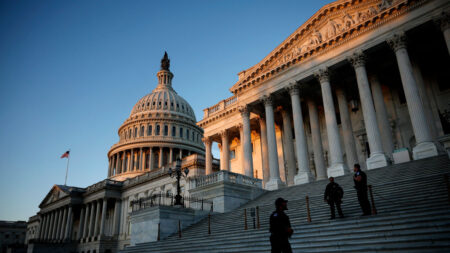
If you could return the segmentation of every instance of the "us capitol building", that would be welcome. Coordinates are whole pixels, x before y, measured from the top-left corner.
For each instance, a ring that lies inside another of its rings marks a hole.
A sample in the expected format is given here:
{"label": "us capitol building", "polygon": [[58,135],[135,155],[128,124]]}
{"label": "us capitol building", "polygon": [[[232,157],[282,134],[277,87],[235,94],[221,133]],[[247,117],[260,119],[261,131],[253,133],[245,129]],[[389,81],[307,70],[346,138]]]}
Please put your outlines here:
{"label": "us capitol building", "polygon": [[[182,168],[190,168],[189,177],[182,180],[185,195],[196,195],[210,180],[219,180],[217,175],[241,175],[241,183],[267,190],[274,190],[296,184],[304,184],[334,176],[343,176],[352,173],[353,164],[360,163],[366,171],[394,164],[435,156],[450,151],[450,28],[449,24],[450,2],[445,0],[338,0],[323,7],[259,62],[238,74],[238,81],[230,87],[231,96],[204,110],[203,119],[197,122],[190,105],[173,90],[168,56],[164,56],[158,76],[158,86],[134,106],[129,117],[118,130],[120,141],[109,150],[108,179],[86,188],[55,185],[41,203],[39,214],[30,218],[28,238],[43,242],[68,241],[76,242],[76,252],[115,252],[130,244],[130,202],[157,193],[173,192],[175,180],[167,175],[167,170],[176,158],[182,158]],[[220,161],[212,158],[212,142],[218,142],[220,150]],[[228,211],[226,198],[219,201],[211,197],[222,213]],[[198,195],[208,199],[209,193],[205,191]]]}

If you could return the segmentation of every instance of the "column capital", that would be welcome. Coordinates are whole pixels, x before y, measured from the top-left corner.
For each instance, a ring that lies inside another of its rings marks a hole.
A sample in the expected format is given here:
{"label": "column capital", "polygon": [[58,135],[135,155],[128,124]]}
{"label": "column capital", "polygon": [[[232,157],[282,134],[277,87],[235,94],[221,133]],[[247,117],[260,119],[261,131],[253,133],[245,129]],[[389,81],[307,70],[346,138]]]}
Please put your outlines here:
{"label": "column capital", "polygon": [[331,81],[330,80],[328,68],[323,68],[319,70],[314,73],[314,76],[318,79],[320,83],[327,82]]}
{"label": "column capital", "polygon": [[202,138],[203,143],[206,145],[210,144],[211,142],[211,138],[209,137],[206,137]]}
{"label": "column capital", "polygon": [[300,93],[299,85],[295,82],[291,82],[293,83],[290,83],[288,87],[286,87],[286,92],[287,90],[290,95],[291,96],[295,95],[299,95]]}
{"label": "column capital", "polygon": [[347,60],[352,64],[354,68],[363,67],[364,67],[366,62],[366,58],[365,54],[361,51],[356,51],[351,55],[347,57]]}
{"label": "column capital", "polygon": [[241,105],[236,109],[238,109],[242,116],[243,117],[249,117],[250,115],[250,109],[248,105]]}
{"label": "column capital", "polygon": [[228,137],[228,130],[226,129],[221,131],[220,130],[219,136],[220,134],[221,138],[224,138]]}
{"label": "column capital", "polygon": [[407,46],[407,38],[404,32],[400,32],[400,33],[395,34],[390,38],[387,41],[387,42],[394,52],[395,52],[403,48],[406,48]]}
{"label": "column capital", "polygon": [[265,95],[261,97],[260,100],[261,101],[263,102],[264,106],[268,106],[268,105],[272,106],[273,104],[273,99],[271,95]]}
{"label": "column capital", "polygon": [[444,31],[450,28],[450,14],[447,12],[442,12],[440,16],[435,19],[434,22],[440,27],[441,31]]}

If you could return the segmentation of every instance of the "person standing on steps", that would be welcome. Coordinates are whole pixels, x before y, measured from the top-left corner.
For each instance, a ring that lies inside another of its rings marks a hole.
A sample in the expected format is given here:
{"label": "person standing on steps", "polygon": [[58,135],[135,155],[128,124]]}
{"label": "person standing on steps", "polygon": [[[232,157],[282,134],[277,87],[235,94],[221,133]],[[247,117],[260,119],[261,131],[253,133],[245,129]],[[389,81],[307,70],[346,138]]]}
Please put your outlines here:
{"label": "person standing on steps", "polygon": [[291,226],[289,218],[283,211],[288,210],[287,205],[288,201],[281,198],[277,198],[275,204],[276,210],[271,214],[270,219],[270,229],[271,237],[270,235],[271,249],[271,253],[293,253],[288,239],[290,238],[293,233],[293,230]]}
{"label": "person standing on steps", "polygon": [[343,190],[341,186],[334,182],[334,177],[330,177],[328,185],[326,187],[324,195],[324,201],[328,203],[330,207],[331,214],[331,218],[329,219],[335,219],[335,204],[338,211],[339,217],[343,219],[344,215],[342,211],[341,206],[343,195]]}
{"label": "person standing on steps", "polygon": [[354,178],[353,176],[355,186],[354,186],[357,192],[357,195],[359,203],[363,212],[363,216],[371,215],[371,207],[368,199],[367,182],[367,178],[366,174],[362,171],[359,164],[355,164],[354,167],[354,173],[355,171]]}

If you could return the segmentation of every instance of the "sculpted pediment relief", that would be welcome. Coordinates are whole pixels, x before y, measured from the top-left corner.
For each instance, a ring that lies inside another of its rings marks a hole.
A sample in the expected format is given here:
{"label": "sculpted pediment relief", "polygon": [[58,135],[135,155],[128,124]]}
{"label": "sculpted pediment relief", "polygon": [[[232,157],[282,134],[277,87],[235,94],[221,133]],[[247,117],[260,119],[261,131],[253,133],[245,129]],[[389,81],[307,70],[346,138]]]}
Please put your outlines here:
{"label": "sculpted pediment relief", "polygon": [[254,78],[262,79],[270,74],[273,74],[274,70],[283,66],[300,57],[306,57],[311,54],[316,50],[329,44],[341,37],[349,31],[362,25],[369,20],[376,18],[379,14],[396,5],[407,0],[368,0],[357,3],[354,1],[337,1],[321,8],[317,13],[298,29],[287,39],[258,64],[246,70],[239,73],[239,80],[230,90],[233,92],[246,82]]}
{"label": "sculpted pediment relief", "polygon": [[57,201],[58,200],[67,196],[69,194],[65,192],[60,188],[56,185],[52,187],[52,188],[41,203],[40,207],[41,206],[45,206]]}

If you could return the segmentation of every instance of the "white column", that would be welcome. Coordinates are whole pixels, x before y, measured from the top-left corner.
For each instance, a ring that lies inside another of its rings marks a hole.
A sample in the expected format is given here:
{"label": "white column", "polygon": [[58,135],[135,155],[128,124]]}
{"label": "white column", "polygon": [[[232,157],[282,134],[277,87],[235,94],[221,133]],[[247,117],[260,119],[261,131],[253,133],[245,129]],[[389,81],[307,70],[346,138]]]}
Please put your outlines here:
{"label": "white column", "polygon": [[127,155],[125,149],[123,152],[122,158],[123,157],[122,161],[121,172],[121,173],[125,173],[123,172],[127,171],[126,164],[126,159]]}
{"label": "white column", "polygon": [[179,152],[179,156],[181,160],[183,157],[183,149],[180,148]]}
{"label": "white column", "polygon": [[173,148],[170,148],[169,155],[169,163],[172,163],[173,161]]}
{"label": "white column", "polygon": [[159,158],[158,166],[160,169],[163,165],[163,147],[160,147]]}
{"label": "white column", "polygon": [[95,202],[91,202],[90,207],[89,224],[89,228],[88,237],[92,237],[94,234],[94,224],[95,220],[94,219],[95,215],[94,210],[95,212]]}
{"label": "white column", "polygon": [[116,170],[115,173],[116,175],[119,174],[120,160],[120,152],[119,152],[115,154],[115,164],[116,162],[115,169]]}
{"label": "white column", "polygon": [[230,171],[229,164],[230,164],[229,157],[230,152],[229,149],[228,131],[224,130],[219,134],[221,135],[222,145],[222,149],[220,161],[221,170]]}
{"label": "white column", "polygon": [[67,218],[68,207],[65,207],[63,212],[62,221],[60,227],[61,225],[61,230],[58,234],[58,239],[63,240],[64,238]]}
{"label": "white column", "polygon": [[253,172],[253,165],[252,150],[251,135],[250,116],[250,112],[248,106],[242,106],[238,108],[241,114],[243,129],[243,134],[244,162],[244,174],[249,177],[254,177]]}
{"label": "white column", "polygon": [[384,153],[390,157],[391,157],[394,150],[393,135],[392,133],[387,111],[380,83],[378,79],[375,75],[372,75],[370,80],[374,102],[375,109],[377,117],[378,124],[381,136]]}
{"label": "white column", "polygon": [[44,219],[42,225],[42,229],[40,234],[40,238],[41,240],[45,240],[46,238],[46,234],[48,230],[48,226],[49,218],[48,214],[44,214]]}
{"label": "white column", "polygon": [[244,157],[244,137],[243,126],[241,122],[238,126],[240,135],[239,140],[240,150],[239,157],[241,164],[241,173],[244,173],[244,166],[245,168],[244,161],[245,161]]}
{"label": "white column", "polygon": [[433,142],[422,104],[411,64],[406,47],[406,37],[403,33],[394,35],[388,42],[391,47],[395,52],[397,60],[403,87],[411,120],[416,141],[416,145],[413,149],[413,157],[415,160],[434,156],[438,155],[437,147]]}
{"label": "white column", "polygon": [[83,233],[82,239],[84,239],[88,237],[89,235],[88,233],[90,225],[89,219],[90,221],[90,217],[89,215],[91,206],[90,203],[88,203],[86,204],[85,213],[85,217]]}
{"label": "white column", "polygon": [[212,150],[211,145],[212,147],[212,141],[210,137],[205,137],[201,140],[204,142],[205,146],[205,174],[208,175],[213,173],[212,166]]}
{"label": "white column", "polygon": [[94,236],[98,236],[99,232],[99,226],[100,212],[101,204],[100,200],[97,200],[97,204],[95,217],[94,228]]}
{"label": "white column", "polygon": [[154,160],[153,147],[149,147],[149,169],[151,172],[154,168]]}
{"label": "white column", "polygon": [[40,214],[40,219],[41,217],[39,224],[39,232],[37,238],[38,239],[43,239],[42,235],[43,235],[45,221],[45,217],[44,214]]}
{"label": "white column", "polygon": [[73,212],[72,207],[73,206],[69,205],[67,219],[65,227],[64,239],[67,240],[71,240],[71,234],[73,222]]}
{"label": "white column", "polygon": [[115,236],[119,234],[120,215],[120,209],[121,203],[120,199],[116,199],[115,201],[114,212],[113,229],[113,235]]}
{"label": "white column", "polygon": [[438,25],[440,26],[441,30],[443,33],[447,48],[450,55],[450,24],[449,19],[450,21],[450,17],[449,13],[444,12],[441,16],[437,21]]}
{"label": "white column", "polygon": [[77,238],[75,239],[79,240],[83,238],[84,224],[85,217],[84,214],[85,216],[85,211],[86,207],[84,206],[83,206],[80,213],[80,219],[79,224]]}
{"label": "white column", "polygon": [[286,171],[287,173],[286,178],[286,182],[289,186],[294,184],[294,178],[296,174],[296,164],[294,147],[292,131],[291,120],[291,116],[289,112],[284,108],[281,113],[282,114],[283,128],[283,134],[284,152],[285,163],[287,167]]}
{"label": "white column", "polygon": [[57,239],[58,229],[59,231],[60,227],[61,210],[56,210],[55,213],[55,220],[52,233],[52,239],[55,240]]}
{"label": "white column", "polygon": [[308,183],[314,181],[314,178],[309,167],[309,157],[308,152],[307,141],[304,128],[303,118],[301,106],[300,96],[300,92],[299,88],[297,84],[292,84],[288,88],[289,93],[291,98],[293,119],[294,124],[295,140],[296,149],[295,150],[297,158],[297,162],[298,170],[297,175],[295,175],[294,181],[295,185]]}
{"label": "white column", "polygon": [[138,167],[139,166],[138,170],[141,171],[143,171],[143,159],[144,161],[143,156],[143,151],[141,146],[139,156],[139,163]]}
{"label": "white column", "polygon": [[273,102],[271,96],[264,96],[262,99],[265,109],[266,120],[267,132],[268,148],[269,158],[270,178],[268,182],[266,183],[265,188],[268,190],[276,190],[284,186],[284,183],[281,181],[280,176],[278,160],[278,154],[276,140],[275,126],[273,106]]}
{"label": "white column", "polygon": [[262,165],[263,179],[264,185],[266,184],[270,177],[269,163],[268,156],[268,150],[267,133],[266,120],[264,117],[260,117],[259,120],[260,126],[261,146],[261,153]]}
{"label": "white column", "polygon": [[353,66],[355,70],[358,87],[362,109],[365,127],[370,149],[370,157],[366,159],[367,169],[373,169],[388,166],[388,161],[384,153],[381,139],[381,135],[378,127],[378,123],[373,102],[365,65],[365,55],[361,52],[356,52],[352,55],[348,59]]}
{"label": "white column", "polygon": [[352,123],[350,118],[347,100],[346,96],[343,90],[339,88],[336,90],[336,94],[340,113],[344,144],[346,153],[347,163],[351,173],[353,172],[353,165],[358,163],[358,158],[356,148],[355,140],[353,134]]}
{"label": "white column", "polygon": [[322,96],[324,107],[326,124],[328,141],[330,151],[331,164],[329,168],[327,168],[327,173],[328,177],[334,177],[343,175],[348,174],[348,170],[347,166],[343,163],[343,156],[340,141],[339,129],[338,129],[336,117],[336,113],[333,100],[328,71],[327,69],[323,69],[316,73],[316,77],[318,78],[321,85]]}
{"label": "white column", "polygon": [[102,211],[101,215],[100,232],[100,237],[106,235],[104,234],[105,230],[105,223],[107,208],[107,200],[105,197],[102,202]]}
{"label": "white column", "polygon": [[310,124],[312,139],[313,150],[314,158],[314,162],[316,170],[316,176],[318,180],[326,179],[327,177],[325,166],[323,150],[319,121],[318,116],[317,106],[312,99],[308,99],[307,101],[310,120]]}

